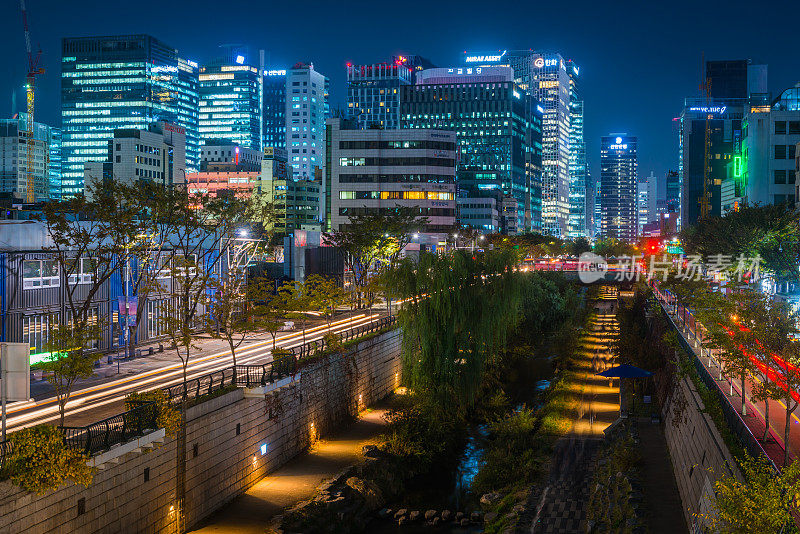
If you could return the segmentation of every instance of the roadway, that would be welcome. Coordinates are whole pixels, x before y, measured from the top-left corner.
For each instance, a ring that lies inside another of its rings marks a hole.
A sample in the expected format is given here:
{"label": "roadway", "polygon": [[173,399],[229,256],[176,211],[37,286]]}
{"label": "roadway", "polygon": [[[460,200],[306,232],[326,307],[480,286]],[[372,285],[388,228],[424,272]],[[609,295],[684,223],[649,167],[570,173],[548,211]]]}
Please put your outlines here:
{"label": "roadway", "polygon": [[[124,399],[130,392],[142,392],[182,383],[183,377],[181,363],[174,351],[165,348],[162,354],[121,362],[118,375],[116,364],[101,367],[94,377],[77,382],[67,404],[65,424],[71,426],[85,425],[124,412]],[[49,385],[36,384],[37,393],[32,391],[34,398],[28,401],[9,403],[7,409],[7,429],[11,431],[43,423],[58,424],[59,416],[57,401],[54,391]],[[189,362],[186,377],[190,379],[229,367],[234,363],[229,349],[217,340],[203,340],[198,342],[199,348]],[[237,365],[263,364],[271,361],[272,338],[268,333],[236,350]],[[329,331],[339,332],[377,320],[381,315],[360,313],[333,322],[330,330],[326,324],[306,328],[305,341],[318,340]],[[287,348],[303,345],[303,331],[279,334],[276,341],[276,347]]]}

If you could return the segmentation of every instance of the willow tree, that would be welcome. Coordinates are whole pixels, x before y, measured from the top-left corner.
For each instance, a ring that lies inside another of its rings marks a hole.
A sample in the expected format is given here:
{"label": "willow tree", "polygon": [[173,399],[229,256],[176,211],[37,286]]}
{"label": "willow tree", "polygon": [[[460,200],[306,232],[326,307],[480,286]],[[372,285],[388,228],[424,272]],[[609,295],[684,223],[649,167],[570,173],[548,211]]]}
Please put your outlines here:
{"label": "willow tree", "polygon": [[520,275],[514,271],[518,256],[510,251],[495,251],[473,255],[458,251],[445,255],[421,254],[418,264],[409,259],[403,260],[392,270],[391,277],[395,282],[395,295],[408,300],[398,314],[403,333],[404,349],[404,371],[411,387],[427,395],[438,407],[464,410],[474,403],[485,365],[504,345],[518,322],[520,297]]}

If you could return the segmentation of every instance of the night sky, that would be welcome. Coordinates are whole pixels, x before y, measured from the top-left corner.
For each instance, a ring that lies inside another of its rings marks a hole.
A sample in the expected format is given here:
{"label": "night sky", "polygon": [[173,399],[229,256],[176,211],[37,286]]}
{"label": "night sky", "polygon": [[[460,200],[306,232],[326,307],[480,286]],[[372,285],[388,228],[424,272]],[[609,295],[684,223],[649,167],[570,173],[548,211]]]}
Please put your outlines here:
{"label": "night sky", "polygon": [[[183,57],[202,63],[216,54],[219,43],[239,43],[267,51],[273,68],[286,68],[298,61],[310,61],[331,80],[331,105],[345,102],[345,62],[363,63],[385,61],[394,53],[420,54],[442,67],[462,65],[464,51],[483,53],[499,49],[529,49],[560,52],[565,58],[573,58],[581,68],[581,90],[585,103],[585,133],[592,176],[598,177],[600,135],[623,131],[639,136],[640,174],[661,174],[677,167],[677,128],[672,119],[679,114],[684,96],[697,96],[701,73],[701,52],[709,59],[751,58],[756,63],[769,63],[769,85],[773,96],[800,80],[797,1],[626,1],[472,2],[403,0],[391,2],[316,2],[312,1],[252,2],[187,0],[81,1],[27,0],[34,48],[40,42],[46,74],[40,79],[37,92],[37,121],[59,126],[60,41],[61,37],[139,33],[148,33],[177,48]],[[10,116],[13,91],[18,87],[16,111],[25,108],[23,86],[27,65],[18,0],[5,0],[0,9],[0,30],[3,40],[0,116]]]}

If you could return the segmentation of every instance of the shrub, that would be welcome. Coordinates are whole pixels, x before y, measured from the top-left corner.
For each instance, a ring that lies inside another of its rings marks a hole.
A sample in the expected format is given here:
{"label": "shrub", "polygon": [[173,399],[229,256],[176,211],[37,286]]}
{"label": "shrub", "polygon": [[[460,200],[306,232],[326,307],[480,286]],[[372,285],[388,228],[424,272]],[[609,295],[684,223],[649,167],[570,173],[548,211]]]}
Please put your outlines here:
{"label": "shrub", "polygon": [[7,472],[14,483],[31,492],[41,494],[58,488],[68,479],[87,487],[93,479],[94,468],[87,465],[88,455],[68,447],[60,430],[55,427],[47,425],[38,425],[18,431],[10,435],[12,451],[7,461]]}
{"label": "shrub", "polygon": [[156,411],[156,424],[157,428],[164,428],[166,435],[173,436],[181,424],[181,414],[169,401],[165,392],[161,390],[154,390],[141,393],[136,392],[129,394],[126,398],[126,410],[130,410],[138,406],[143,402],[155,402],[154,407]]}

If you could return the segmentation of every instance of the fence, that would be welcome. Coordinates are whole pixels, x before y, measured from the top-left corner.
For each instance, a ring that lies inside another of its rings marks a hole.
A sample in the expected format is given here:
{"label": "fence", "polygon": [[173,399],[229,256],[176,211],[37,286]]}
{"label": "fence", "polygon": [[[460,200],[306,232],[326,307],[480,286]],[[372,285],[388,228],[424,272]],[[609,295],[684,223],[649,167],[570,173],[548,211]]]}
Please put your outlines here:
{"label": "fence", "polygon": [[[297,373],[299,359],[317,354],[327,348],[323,338],[289,349],[292,354],[271,362],[258,365],[236,365],[193,378],[184,383],[167,387],[163,389],[170,400],[193,398],[212,393],[231,386],[248,387],[262,386]],[[76,427],[59,427],[63,433],[67,446],[91,454],[110,449],[114,445],[127,442],[157,428],[156,420],[158,413],[157,405],[153,402],[141,402],[132,409],[86,426]],[[341,342],[346,342],[383,329],[394,324],[397,320],[393,315],[367,324],[349,329],[337,335]],[[0,442],[0,472],[4,469],[11,452],[11,442],[7,440]]]}
{"label": "fence", "polygon": [[[692,362],[702,382],[718,399],[726,425],[742,447],[754,458],[762,457],[768,460],[777,473],[778,469],[758,440],[753,434],[740,415],[730,403],[727,396],[694,351],[688,340],[682,335],[678,323],[672,321],[678,333],[679,341],[685,351],[694,356]],[[655,292],[662,307],[669,318],[671,306],[674,310],[678,321],[687,327],[694,336],[702,343],[703,333],[703,327],[696,319],[690,309],[677,303],[677,299],[668,291],[662,293],[658,288],[654,287]]]}
{"label": "fence", "polygon": [[[163,388],[168,398],[172,401],[191,398],[214,393],[225,388],[234,386],[251,387],[263,386],[296,373],[298,364],[300,360],[326,351],[326,342],[324,338],[305,343],[299,346],[287,349],[291,354],[272,362],[256,365],[238,365],[219,370],[197,377],[192,378],[183,383]],[[360,326],[349,329],[337,335],[339,342],[347,342],[371,333],[379,331],[395,323],[396,319],[393,315]]]}

